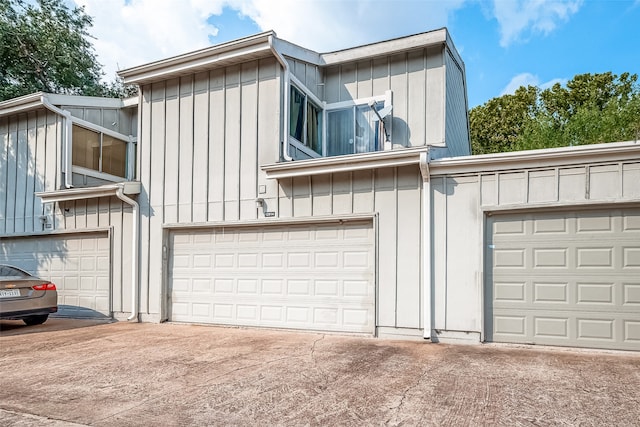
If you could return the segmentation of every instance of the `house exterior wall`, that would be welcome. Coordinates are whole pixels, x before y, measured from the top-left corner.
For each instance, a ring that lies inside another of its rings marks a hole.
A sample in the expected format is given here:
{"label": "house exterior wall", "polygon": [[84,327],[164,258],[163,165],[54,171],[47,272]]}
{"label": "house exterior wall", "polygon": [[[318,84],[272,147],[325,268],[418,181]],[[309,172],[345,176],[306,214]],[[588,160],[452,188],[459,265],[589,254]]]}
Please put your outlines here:
{"label": "house exterior wall", "polygon": [[457,61],[450,50],[446,49],[445,56],[446,82],[446,100],[444,108],[446,116],[445,119],[445,126],[446,148],[438,150],[438,155],[450,157],[466,155],[470,154],[470,141],[468,113],[466,94],[464,65]]}
{"label": "house exterior wall", "polygon": [[[91,230],[111,230],[112,241],[111,272],[112,305],[114,312],[122,312],[130,307],[130,285],[129,281],[132,258],[130,251],[131,221],[131,208],[116,198],[103,198],[44,204],[34,193],[62,189],[61,157],[63,118],[43,108],[37,110],[0,118],[0,238],[44,235]],[[52,227],[46,229],[40,219],[40,215],[50,215]]]}
{"label": "house exterior wall", "polygon": [[445,71],[442,45],[377,58],[327,67],[324,71],[324,100],[328,103],[332,103],[382,95],[388,90],[393,91],[393,119],[390,126],[391,140],[396,147],[411,147],[438,144],[443,145],[445,138],[444,112],[445,94]]}
{"label": "house exterior wall", "polygon": [[531,209],[552,210],[559,207],[574,209],[593,207],[622,206],[640,202],[640,163],[631,151],[627,156],[615,161],[603,163],[594,158],[581,164],[545,167],[544,162],[535,167],[525,167],[513,170],[486,170],[479,162],[475,172],[453,173],[439,173],[437,161],[432,167],[432,205],[434,313],[434,328],[444,335],[453,331],[473,332],[478,340],[482,331],[483,313],[485,230],[486,216],[493,212]]}
{"label": "house exterior wall", "polygon": [[[269,58],[142,86],[140,113],[141,126],[140,175],[144,190],[140,196],[141,212],[141,305],[144,319],[162,320],[164,300],[160,297],[166,293],[163,287],[163,227],[207,223],[235,225],[252,221],[269,222],[263,212],[273,212],[273,219],[313,219],[336,215],[377,214],[379,238],[386,243],[378,248],[378,326],[393,328],[421,329],[421,232],[421,197],[422,181],[418,166],[307,176],[280,180],[268,179],[259,166],[278,162],[282,131],[280,119],[283,70],[274,59]],[[256,209],[256,198],[264,198],[264,209]]]}
{"label": "house exterior wall", "polygon": [[279,155],[281,72],[274,58],[260,60],[142,86],[142,95],[140,107],[141,134],[139,154],[139,175],[144,189],[139,198],[141,209],[141,311],[150,315],[153,320],[159,320],[162,306],[162,241],[164,224],[185,224],[211,222],[235,222],[258,219],[255,199],[259,196],[270,202],[278,199],[278,187],[275,181],[267,180],[258,165],[278,161]]}

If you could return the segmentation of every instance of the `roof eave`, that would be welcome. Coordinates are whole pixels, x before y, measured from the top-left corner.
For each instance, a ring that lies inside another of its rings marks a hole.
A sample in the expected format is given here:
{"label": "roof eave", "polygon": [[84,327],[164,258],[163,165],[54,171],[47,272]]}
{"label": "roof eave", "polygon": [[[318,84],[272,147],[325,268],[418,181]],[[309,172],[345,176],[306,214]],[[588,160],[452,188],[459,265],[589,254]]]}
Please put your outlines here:
{"label": "roof eave", "polygon": [[232,62],[240,62],[246,57],[254,57],[259,53],[270,54],[269,38],[276,35],[272,30],[262,33],[195,51],[142,65],[119,71],[118,75],[123,78],[125,84],[141,84],[189,73],[199,69],[213,68],[217,65],[227,65]]}
{"label": "roof eave", "polygon": [[128,195],[133,195],[141,193],[141,183],[137,181],[129,181],[114,184],[110,184],[94,187],[88,187],[59,190],[43,192],[36,192],[35,195],[41,199],[43,203],[56,202],[61,202],[104,197],[116,196],[119,189],[122,189],[123,194]]}
{"label": "roof eave", "polygon": [[500,171],[519,170],[526,168],[544,168],[568,166],[594,162],[601,163],[614,162],[630,158],[640,158],[640,143],[636,141],[626,141],[578,146],[533,150],[447,158],[438,159],[430,162],[431,176],[451,174],[479,173]]}
{"label": "roof eave", "polygon": [[380,56],[403,52],[413,49],[439,45],[447,43],[447,28],[440,29],[418,34],[370,44],[342,50],[334,52],[324,53],[320,55],[324,64],[328,66]]}

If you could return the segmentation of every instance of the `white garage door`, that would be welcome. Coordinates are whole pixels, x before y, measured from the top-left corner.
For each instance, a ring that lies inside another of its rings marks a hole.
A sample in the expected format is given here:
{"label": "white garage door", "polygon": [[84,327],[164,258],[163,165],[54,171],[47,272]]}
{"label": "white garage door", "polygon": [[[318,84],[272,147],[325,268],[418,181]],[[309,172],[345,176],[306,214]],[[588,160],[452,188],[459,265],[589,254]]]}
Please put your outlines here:
{"label": "white garage door", "polygon": [[488,341],[618,349],[640,350],[640,209],[613,209],[589,211],[496,215],[488,219],[489,248],[487,252],[489,272],[488,276],[486,329]]}
{"label": "white garage door", "polygon": [[375,325],[374,234],[371,220],[330,224],[201,229],[171,232],[169,269],[170,319],[174,321],[350,332],[373,333]]}
{"label": "white garage door", "polygon": [[0,238],[0,262],[15,265],[55,284],[58,290],[59,316],[78,317],[101,317],[110,316],[109,239],[106,233],[80,234],[51,236],[8,238]]}

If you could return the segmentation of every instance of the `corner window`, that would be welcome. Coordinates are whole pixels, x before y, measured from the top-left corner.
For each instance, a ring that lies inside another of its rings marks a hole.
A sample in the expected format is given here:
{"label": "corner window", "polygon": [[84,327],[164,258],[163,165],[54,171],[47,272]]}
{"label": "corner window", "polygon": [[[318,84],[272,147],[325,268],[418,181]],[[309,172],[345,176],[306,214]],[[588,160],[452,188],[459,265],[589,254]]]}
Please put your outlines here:
{"label": "corner window", "polygon": [[290,108],[289,135],[302,145],[312,150],[318,154],[322,154],[322,109],[310,100],[309,97],[296,87],[292,85],[290,87]]}
{"label": "corner window", "polygon": [[127,172],[127,141],[110,136],[103,133],[87,129],[77,125],[73,125],[72,136],[72,165],[121,178],[126,178]]}
{"label": "corner window", "polygon": [[383,118],[391,112],[391,91],[386,91],[384,95],[373,97],[327,104],[321,101],[315,96],[296,78],[291,76],[292,83],[289,90],[289,123],[288,136],[289,144],[309,157],[334,156],[372,152],[384,149],[387,132]]}

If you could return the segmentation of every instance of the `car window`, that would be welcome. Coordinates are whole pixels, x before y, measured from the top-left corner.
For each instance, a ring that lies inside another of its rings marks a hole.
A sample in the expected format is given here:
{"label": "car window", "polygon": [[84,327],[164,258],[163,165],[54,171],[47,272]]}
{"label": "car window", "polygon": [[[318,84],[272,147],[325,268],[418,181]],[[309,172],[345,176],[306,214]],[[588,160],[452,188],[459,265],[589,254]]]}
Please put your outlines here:
{"label": "car window", "polygon": [[0,277],[28,277],[28,274],[16,268],[10,266],[2,265],[0,267]]}

